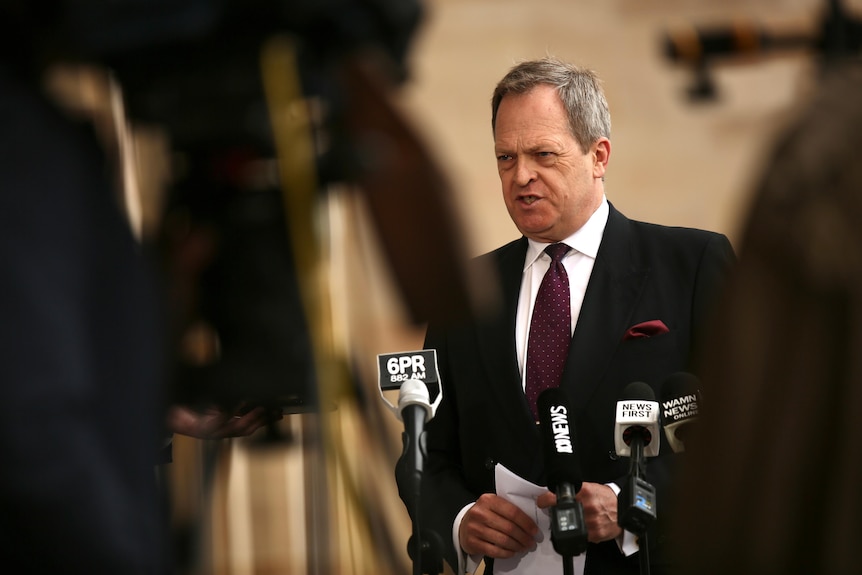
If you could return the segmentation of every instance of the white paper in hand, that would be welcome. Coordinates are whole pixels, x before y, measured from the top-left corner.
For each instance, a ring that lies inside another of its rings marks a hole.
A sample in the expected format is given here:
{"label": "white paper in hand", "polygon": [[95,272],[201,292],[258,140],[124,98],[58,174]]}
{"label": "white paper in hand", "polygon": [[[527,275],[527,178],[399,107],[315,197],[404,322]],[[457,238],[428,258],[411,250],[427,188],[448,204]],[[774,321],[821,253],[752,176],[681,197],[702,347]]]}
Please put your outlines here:
{"label": "white paper in hand", "polygon": [[[541,573],[563,573],[562,558],[553,547],[550,531],[550,509],[539,509],[536,503],[537,498],[548,491],[547,487],[535,485],[515,474],[502,465],[498,463],[495,468],[496,494],[517,506],[533,519],[541,530],[537,538],[537,549],[508,559],[494,559],[494,573],[501,574],[523,575]],[[574,571],[576,575],[583,574],[585,554],[574,557]]]}

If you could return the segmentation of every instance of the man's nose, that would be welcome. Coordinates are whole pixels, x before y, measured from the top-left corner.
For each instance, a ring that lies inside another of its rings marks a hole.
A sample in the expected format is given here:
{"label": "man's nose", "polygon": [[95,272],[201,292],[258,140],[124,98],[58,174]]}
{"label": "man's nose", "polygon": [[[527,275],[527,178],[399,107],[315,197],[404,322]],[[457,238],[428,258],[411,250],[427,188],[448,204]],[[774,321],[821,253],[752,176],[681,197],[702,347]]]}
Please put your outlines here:
{"label": "man's nose", "polygon": [[520,186],[525,186],[536,179],[536,173],[533,161],[530,158],[523,155],[519,155],[516,160],[515,171],[515,183]]}

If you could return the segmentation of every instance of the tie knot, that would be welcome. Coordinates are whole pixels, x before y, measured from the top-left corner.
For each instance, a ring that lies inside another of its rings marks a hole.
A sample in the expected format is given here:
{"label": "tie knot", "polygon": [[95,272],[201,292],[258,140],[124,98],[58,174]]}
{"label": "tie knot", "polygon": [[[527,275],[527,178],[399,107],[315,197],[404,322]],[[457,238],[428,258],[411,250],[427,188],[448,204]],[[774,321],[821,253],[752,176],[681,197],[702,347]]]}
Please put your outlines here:
{"label": "tie knot", "polygon": [[546,247],[544,251],[551,257],[553,262],[559,262],[562,258],[571,248],[567,245],[563,243],[554,243]]}

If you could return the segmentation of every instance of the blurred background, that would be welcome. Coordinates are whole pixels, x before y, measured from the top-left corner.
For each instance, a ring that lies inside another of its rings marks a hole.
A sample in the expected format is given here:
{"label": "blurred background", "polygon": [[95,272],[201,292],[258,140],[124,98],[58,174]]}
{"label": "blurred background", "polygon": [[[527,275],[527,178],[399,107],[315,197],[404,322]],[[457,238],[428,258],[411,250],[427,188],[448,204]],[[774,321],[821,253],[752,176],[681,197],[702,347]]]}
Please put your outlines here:
{"label": "blurred background", "polygon": [[[285,200],[292,207],[306,210],[288,221],[285,243],[300,274],[297,291],[309,325],[310,363],[319,388],[287,406],[285,418],[247,439],[206,440],[175,436],[173,462],[166,469],[178,550],[178,572],[191,574],[258,575],[282,573],[408,573],[407,543],[412,527],[395,488],[393,469],[400,451],[402,424],[383,404],[377,390],[377,354],[420,349],[429,310],[420,289],[405,293],[399,274],[431,285],[441,267],[410,267],[389,252],[394,244],[454,228],[455,259],[480,254],[518,237],[500,197],[490,124],[490,95],[497,80],[517,61],[551,55],[594,69],[603,80],[612,115],[612,153],[606,185],[609,200],[629,218],[715,230],[736,240],[757,178],[775,137],[805,103],[817,81],[817,52],[804,48],[721,59],[700,73],[667,57],[666,38],[692,35],[693,27],[749,24],[780,35],[817,35],[828,3],[820,0],[605,0],[597,3],[566,0],[427,0],[404,52],[401,73],[371,82],[421,149],[420,160],[431,162],[441,185],[427,187],[425,171],[405,174],[429,195],[442,194],[435,211],[409,209],[411,188],[397,191],[407,210],[385,212],[386,218],[400,220],[402,229],[388,229],[375,219],[384,216],[382,208],[350,182],[302,180],[302,161],[293,173],[264,162],[255,164],[255,177],[327,189],[325,193]],[[75,72],[57,76],[56,88],[63,99],[81,101],[103,122],[123,165],[124,199],[131,224],[141,238],[162,235],[176,184],[193,172],[193,161],[176,153],[177,137],[152,118],[136,119],[134,109],[122,109],[120,93],[134,101],[138,87],[104,79],[103,71]],[[299,124],[278,125],[279,92],[289,105],[292,86],[266,87],[278,155],[279,139]],[[329,102],[325,85],[310,102],[304,121],[312,123]],[[492,279],[477,282],[469,277],[471,299],[494,291]],[[320,78],[298,74],[297,90],[309,89]],[[862,0],[845,0],[843,6],[854,15],[862,14]],[[314,30],[311,50],[327,43],[325,31]],[[418,241],[418,259],[433,258],[427,246]],[[694,97],[697,87],[712,87],[711,97]],[[292,52],[275,48],[270,58],[289,58]],[[302,382],[290,388],[301,395],[309,390]],[[228,383],[241,388],[241,370]]]}
{"label": "blurred background", "polygon": [[[772,137],[805,96],[813,79],[811,52],[791,52],[750,65],[752,58],[738,58],[714,67],[715,100],[694,102],[687,97],[694,75],[665,57],[664,36],[694,26],[730,25],[746,21],[769,30],[816,29],[827,2],[803,0],[774,0],[706,2],[691,0],[621,0],[597,3],[540,0],[534,3],[510,1],[435,0],[429,3],[429,13],[412,55],[413,80],[405,89],[405,99],[415,119],[420,121],[453,178],[464,213],[471,214],[468,228],[475,253],[496,247],[516,233],[499,198],[488,113],[490,89],[515,61],[551,54],[595,69],[603,79],[612,114],[612,160],[607,182],[608,198],[630,217],[718,230],[733,237],[740,213],[746,209],[747,192]],[[859,7],[859,2],[844,2],[846,8]]]}

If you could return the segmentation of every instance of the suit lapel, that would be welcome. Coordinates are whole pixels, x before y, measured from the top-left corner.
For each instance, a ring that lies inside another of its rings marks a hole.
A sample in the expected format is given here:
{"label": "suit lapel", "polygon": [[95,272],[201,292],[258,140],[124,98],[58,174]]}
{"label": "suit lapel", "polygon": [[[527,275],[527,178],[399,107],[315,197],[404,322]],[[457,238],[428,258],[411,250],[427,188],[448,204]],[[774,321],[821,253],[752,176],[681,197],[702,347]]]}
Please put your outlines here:
{"label": "suit lapel", "polygon": [[490,321],[480,323],[477,332],[478,343],[482,361],[490,377],[493,395],[498,401],[498,408],[505,419],[511,422],[525,421],[533,426],[521,383],[514,336],[517,307],[527,246],[527,238],[523,237],[499,249],[495,254],[495,264],[501,284],[503,301],[499,314],[495,314]]}
{"label": "suit lapel", "polygon": [[620,344],[648,272],[636,256],[637,250],[632,237],[631,222],[611,205],[608,220],[587,289],[574,334],[562,382],[576,405],[585,406],[595,392],[605,373],[613,355]]}

